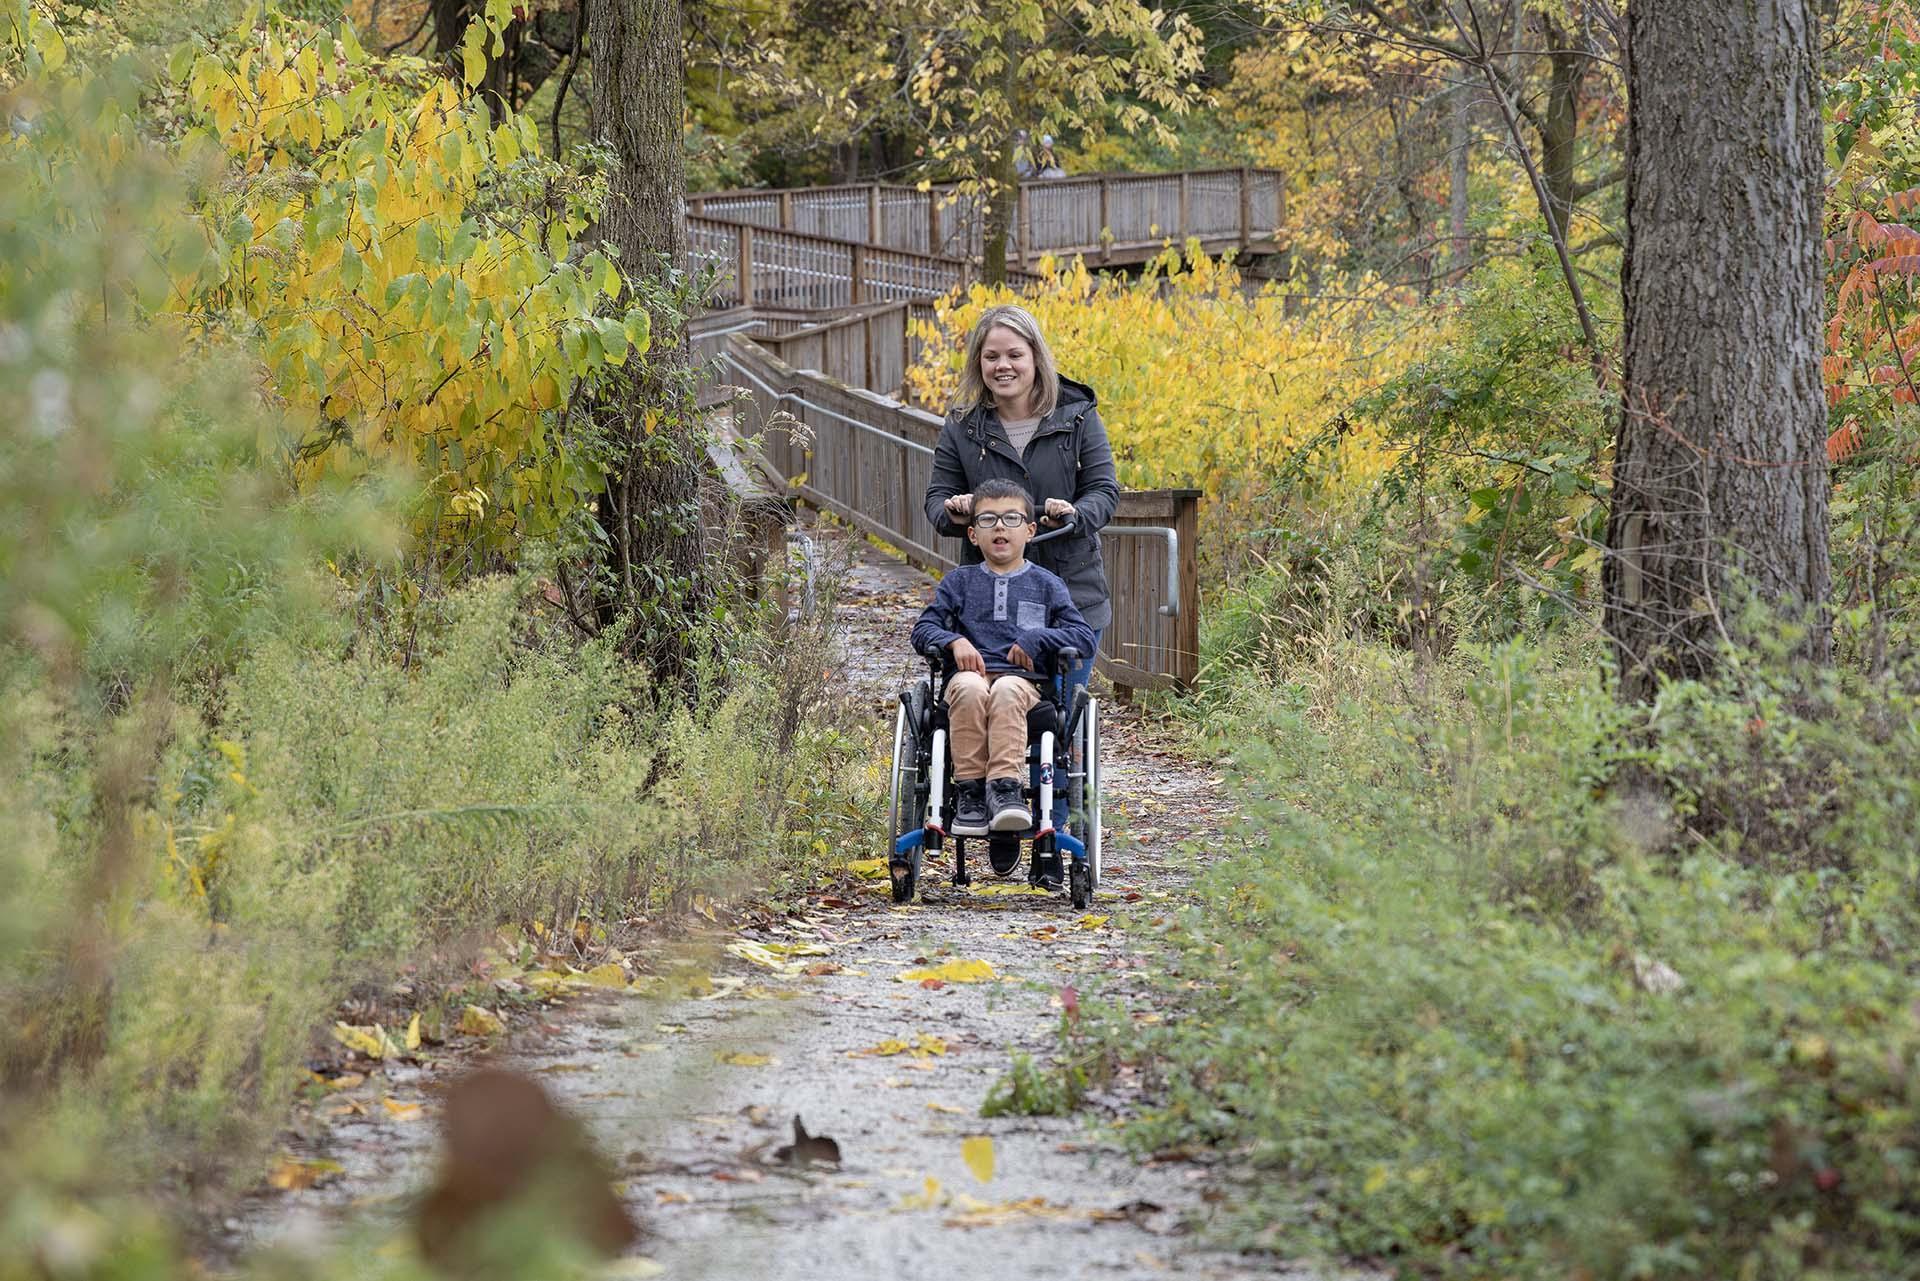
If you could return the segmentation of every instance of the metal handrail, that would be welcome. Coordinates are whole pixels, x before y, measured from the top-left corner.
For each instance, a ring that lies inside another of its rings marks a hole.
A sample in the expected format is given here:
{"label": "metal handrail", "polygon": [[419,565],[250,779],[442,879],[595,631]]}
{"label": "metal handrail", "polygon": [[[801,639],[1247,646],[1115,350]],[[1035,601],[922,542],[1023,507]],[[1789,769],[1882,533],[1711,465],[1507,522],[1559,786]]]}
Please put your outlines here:
{"label": "metal handrail", "polygon": [[780,391],[764,381],[750,368],[729,352],[722,355],[723,361],[753,381],[763,391],[777,400],[791,401],[806,408],[833,418],[929,457],[934,456],[934,449],[880,427],[854,418],[812,401],[793,391]]}
{"label": "metal handrail", "polygon": [[1177,618],[1179,614],[1180,586],[1179,567],[1179,544],[1177,530],[1169,526],[1109,525],[1100,530],[1102,534],[1164,537],[1167,554],[1166,589],[1168,602],[1157,607],[1157,613],[1169,618]]}

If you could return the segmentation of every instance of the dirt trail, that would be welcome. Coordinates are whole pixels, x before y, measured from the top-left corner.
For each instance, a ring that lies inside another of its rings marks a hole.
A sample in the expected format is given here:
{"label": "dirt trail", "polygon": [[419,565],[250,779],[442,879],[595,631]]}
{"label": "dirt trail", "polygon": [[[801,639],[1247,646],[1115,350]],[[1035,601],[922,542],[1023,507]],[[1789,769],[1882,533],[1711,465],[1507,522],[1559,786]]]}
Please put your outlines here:
{"label": "dirt trail", "polygon": [[[718,950],[701,961],[719,988],[696,998],[585,998],[497,1058],[537,1076],[589,1126],[620,1169],[629,1202],[646,1234],[640,1249],[674,1277],[938,1279],[1015,1271],[1036,1276],[1111,1277],[1297,1275],[1271,1261],[1201,1251],[1191,1227],[1207,1217],[1216,1195],[1211,1169],[1181,1161],[1139,1162],[1107,1143],[1085,1117],[981,1119],[980,1104],[1017,1049],[1044,1059],[1055,1047],[1062,988],[1105,976],[1105,991],[1133,992],[1137,1020],[1169,1016],[1146,1001],[1149,955],[1126,931],[1170,910],[1195,862],[1222,842],[1218,777],[1159,748],[1138,718],[1120,713],[1107,730],[1107,873],[1090,914],[1025,891],[1024,871],[1002,882],[978,858],[972,886],[951,887],[943,870],[928,869],[921,903],[894,908],[883,881],[819,890],[806,912],[714,940],[816,945],[790,954],[785,972]],[[393,1121],[377,1105],[318,1134],[315,1147],[347,1167],[347,1176],[318,1190],[277,1196],[234,1226],[255,1242],[283,1235],[302,1216],[383,1201],[395,1207],[424,1181],[435,1143],[431,1124]],[[870,548],[828,535],[855,559],[838,607],[846,632],[846,675],[890,727],[893,694],[916,672],[905,630],[929,587],[924,576]],[[840,1144],[840,1169],[791,1172],[769,1160],[795,1117]],[[898,975],[960,958],[990,962],[999,980],[928,987]],[[968,1136],[992,1138],[993,1177],[982,1182],[962,1156]],[[1093,1100],[1094,1118],[1129,1105],[1129,1082]],[[416,1095],[434,1082],[399,1079],[384,1088]]]}

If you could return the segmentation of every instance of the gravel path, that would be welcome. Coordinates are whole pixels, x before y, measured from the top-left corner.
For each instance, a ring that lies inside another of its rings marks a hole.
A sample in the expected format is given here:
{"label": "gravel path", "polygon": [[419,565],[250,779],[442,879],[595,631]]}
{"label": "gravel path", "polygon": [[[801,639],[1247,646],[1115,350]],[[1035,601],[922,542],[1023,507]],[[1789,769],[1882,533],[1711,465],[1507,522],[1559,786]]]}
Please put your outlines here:
{"label": "gravel path", "polygon": [[[1174,905],[1196,860],[1222,846],[1220,778],[1165,748],[1138,717],[1120,708],[1106,721],[1107,874],[1090,913],[1026,890],[1023,870],[1002,882],[977,857],[971,886],[952,887],[943,868],[924,872],[922,901],[895,908],[883,880],[848,880],[816,890],[798,909],[694,936],[689,960],[715,989],[675,999],[626,995],[575,998],[494,1060],[533,1074],[590,1128],[621,1174],[625,1198],[646,1233],[639,1250],[675,1277],[936,1279],[1000,1274],[1100,1278],[1306,1276],[1272,1260],[1205,1252],[1197,1234],[1219,1197],[1213,1168],[1179,1159],[1137,1161],[1110,1144],[1097,1122],[1130,1105],[1134,1092],[1124,1077],[1093,1099],[1092,1117],[982,1119],[980,1104],[1018,1050],[1044,1061],[1056,1048],[1062,1003],[1099,976],[1107,993],[1131,994],[1136,1020],[1170,1017],[1149,1000],[1151,956],[1137,936]],[[349,1205],[398,1205],[424,1182],[434,1154],[432,1079],[396,1067],[366,1089],[427,1099],[422,1119],[396,1120],[376,1105],[309,1130],[310,1150],[345,1165],[346,1176],[310,1191],[273,1194],[232,1225],[241,1240],[272,1240]],[[847,638],[845,675],[890,731],[892,697],[917,671],[904,637],[930,586],[924,576],[863,543],[823,532],[822,553],[853,560],[837,605]],[[794,1118],[838,1143],[842,1165],[796,1171],[772,1161]],[[989,963],[992,981],[924,983],[899,976],[956,961]]]}

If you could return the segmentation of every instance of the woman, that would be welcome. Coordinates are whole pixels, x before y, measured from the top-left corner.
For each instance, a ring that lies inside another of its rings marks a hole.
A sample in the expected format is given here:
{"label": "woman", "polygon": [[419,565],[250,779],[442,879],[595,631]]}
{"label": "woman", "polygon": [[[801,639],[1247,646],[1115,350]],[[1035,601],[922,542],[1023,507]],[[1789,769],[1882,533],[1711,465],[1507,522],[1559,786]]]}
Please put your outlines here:
{"label": "woman", "polygon": [[[1100,641],[1112,616],[1098,533],[1112,518],[1120,494],[1112,454],[1091,387],[1059,376],[1036,319],[1022,306],[1004,305],[987,309],[970,333],[958,396],[939,437],[925,500],[926,516],[940,534],[962,540],[964,560],[977,563],[982,555],[965,537],[975,486],[993,476],[1023,484],[1040,508],[1043,523],[1057,525],[1072,517],[1073,532],[1029,549],[1027,557],[1063,578],[1077,608]],[[1094,654],[1088,654],[1069,671],[1070,686],[1085,686],[1093,668]],[[1064,823],[1064,797],[1055,817],[1056,826]]]}

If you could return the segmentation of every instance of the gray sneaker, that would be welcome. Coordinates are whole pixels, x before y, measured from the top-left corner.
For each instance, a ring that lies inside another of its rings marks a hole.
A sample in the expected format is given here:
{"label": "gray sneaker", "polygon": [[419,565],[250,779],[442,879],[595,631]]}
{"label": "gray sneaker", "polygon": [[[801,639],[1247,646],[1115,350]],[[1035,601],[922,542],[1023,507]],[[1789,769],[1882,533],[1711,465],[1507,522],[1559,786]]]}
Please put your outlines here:
{"label": "gray sneaker", "polygon": [[985,780],[956,780],[956,804],[950,831],[954,836],[984,836],[988,834],[990,823]]}
{"label": "gray sneaker", "polygon": [[992,814],[991,829],[995,832],[1024,832],[1033,826],[1032,815],[1025,802],[1019,779],[994,779],[987,782],[988,806]]}

